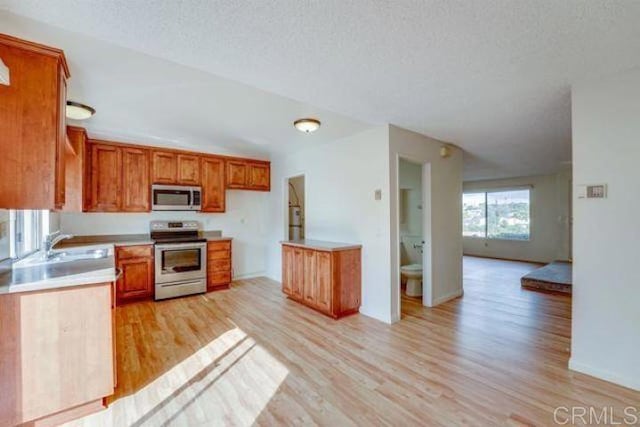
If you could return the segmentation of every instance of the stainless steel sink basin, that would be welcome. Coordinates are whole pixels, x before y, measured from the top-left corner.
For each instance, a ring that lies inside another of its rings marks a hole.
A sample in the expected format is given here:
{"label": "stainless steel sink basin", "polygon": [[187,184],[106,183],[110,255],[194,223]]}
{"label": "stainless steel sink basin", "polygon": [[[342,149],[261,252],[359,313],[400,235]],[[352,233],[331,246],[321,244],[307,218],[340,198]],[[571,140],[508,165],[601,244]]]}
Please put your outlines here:
{"label": "stainless steel sink basin", "polygon": [[113,254],[112,249],[108,248],[75,248],[73,249],[55,250],[51,252],[49,256],[40,252],[29,256],[13,264],[13,268],[20,268],[52,264],[82,260],[93,259],[99,259],[106,258]]}

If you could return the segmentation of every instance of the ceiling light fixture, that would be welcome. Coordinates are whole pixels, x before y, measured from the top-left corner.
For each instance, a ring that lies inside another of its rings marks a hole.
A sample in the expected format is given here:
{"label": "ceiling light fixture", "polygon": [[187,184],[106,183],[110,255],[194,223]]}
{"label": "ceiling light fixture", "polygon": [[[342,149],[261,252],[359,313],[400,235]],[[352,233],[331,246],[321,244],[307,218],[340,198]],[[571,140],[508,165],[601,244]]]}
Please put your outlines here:
{"label": "ceiling light fixture", "polygon": [[89,118],[96,113],[95,109],[87,105],[72,101],[67,101],[66,110],[66,117],[70,119],[77,120],[84,120]]}
{"label": "ceiling light fixture", "polygon": [[305,133],[311,133],[316,131],[320,127],[321,123],[319,120],[311,118],[303,118],[297,120],[293,122],[294,127],[298,130]]}

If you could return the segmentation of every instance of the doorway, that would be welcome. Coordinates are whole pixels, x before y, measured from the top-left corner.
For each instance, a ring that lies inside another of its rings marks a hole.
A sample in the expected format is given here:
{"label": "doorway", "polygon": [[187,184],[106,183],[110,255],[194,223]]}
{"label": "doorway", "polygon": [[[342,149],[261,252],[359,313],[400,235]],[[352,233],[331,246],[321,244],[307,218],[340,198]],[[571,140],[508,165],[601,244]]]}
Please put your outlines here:
{"label": "doorway", "polygon": [[288,186],[288,214],[287,218],[288,234],[288,240],[300,240],[305,238],[305,176],[302,175],[287,178]]}
{"label": "doorway", "polygon": [[431,280],[430,276],[431,250],[431,213],[430,206],[431,174],[430,163],[422,163],[408,158],[398,157],[398,241],[399,289],[400,313],[404,306],[431,306]]}

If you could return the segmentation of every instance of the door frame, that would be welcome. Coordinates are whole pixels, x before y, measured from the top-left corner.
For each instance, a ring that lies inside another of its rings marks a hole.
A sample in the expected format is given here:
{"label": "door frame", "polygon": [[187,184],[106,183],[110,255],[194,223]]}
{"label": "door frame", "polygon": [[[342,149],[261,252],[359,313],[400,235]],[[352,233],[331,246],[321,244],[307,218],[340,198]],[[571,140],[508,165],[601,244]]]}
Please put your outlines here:
{"label": "door frame", "polygon": [[[304,177],[304,209],[303,214],[306,219],[307,201],[306,194],[307,194],[308,178],[306,172],[298,172],[293,174],[283,177],[283,185],[282,187],[283,191],[282,196],[283,217],[284,227],[283,236],[283,240],[289,240],[289,181],[291,178]],[[304,233],[306,239],[306,221],[305,219],[304,223]]]}
{"label": "door frame", "polygon": [[423,272],[423,289],[422,302],[423,306],[433,307],[433,276],[432,255],[433,251],[432,240],[432,208],[431,204],[432,178],[431,162],[427,161],[407,155],[396,153],[395,157],[396,171],[396,196],[394,202],[395,204],[396,216],[393,226],[397,237],[397,243],[393,253],[392,260],[393,264],[391,270],[393,272],[398,271],[392,279],[392,295],[396,296],[392,300],[393,304],[392,309],[392,319],[401,320],[401,277],[400,270],[401,264],[400,247],[401,243],[400,234],[400,160],[404,160],[421,166],[422,218],[422,230],[423,252],[422,256]]}

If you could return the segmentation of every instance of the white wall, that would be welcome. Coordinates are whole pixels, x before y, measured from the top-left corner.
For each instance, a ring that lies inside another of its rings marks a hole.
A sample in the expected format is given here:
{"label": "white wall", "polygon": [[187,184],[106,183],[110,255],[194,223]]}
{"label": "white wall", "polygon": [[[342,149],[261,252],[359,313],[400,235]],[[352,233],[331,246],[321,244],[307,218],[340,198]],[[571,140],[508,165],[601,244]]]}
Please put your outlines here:
{"label": "white wall", "polygon": [[422,200],[429,227],[423,227],[423,235],[425,242],[425,254],[429,264],[424,266],[423,282],[430,280],[432,292],[427,304],[436,305],[452,298],[462,295],[462,233],[461,226],[463,157],[460,149],[451,146],[451,157],[441,158],[440,152],[443,142],[394,126],[389,126],[389,169],[391,198],[390,211],[390,257],[391,261],[390,280],[393,285],[392,298],[392,320],[398,320],[400,315],[400,281],[399,266],[400,262],[398,252],[399,242],[398,207],[399,200],[398,187],[398,166],[401,157],[430,165],[430,185],[424,189],[427,196]]}
{"label": "white wall", "polygon": [[573,139],[573,185],[604,183],[608,185],[608,197],[602,200],[578,199],[574,190],[574,236],[572,353],[569,367],[640,391],[640,285],[638,270],[640,231],[638,186],[640,175],[640,67],[630,71],[599,80],[581,82],[573,87],[572,97]]}
{"label": "white wall", "polygon": [[60,213],[60,224],[63,232],[78,235],[135,234],[148,234],[150,220],[196,220],[201,222],[204,230],[221,230],[225,236],[233,237],[232,250],[234,277],[239,278],[264,274],[266,270],[266,238],[271,224],[266,222],[269,193],[248,191],[228,190],[226,194],[226,213],[166,212],[138,213]]}
{"label": "white wall", "polygon": [[[390,303],[391,293],[389,279],[389,197],[388,126],[380,126],[353,136],[327,144],[312,146],[306,150],[286,156],[272,158],[272,182],[268,255],[268,275],[276,280],[281,280],[281,246],[278,242],[286,238],[286,203],[287,197],[286,178],[304,173],[306,182],[306,238],[362,244],[362,300],[361,313],[387,322],[391,322]],[[375,200],[374,193],[378,189],[382,190],[382,200]]]}
{"label": "white wall", "polygon": [[465,182],[463,186],[464,191],[476,190],[487,190],[532,185],[530,196],[530,202],[531,236],[529,241],[497,240],[469,237],[464,237],[464,254],[547,263],[557,259],[567,260],[570,256],[570,240],[569,223],[570,189],[571,175],[569,171],[552,175],[524,177],[486,181]]}
{"label": "white wall", "polygon": [[0,209],[0,261],[10,257],[10,241],[9,237],[10,229],[10,217],[9,210],[5,209]]}

